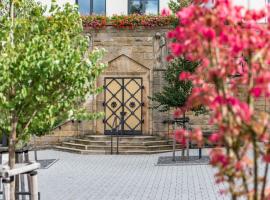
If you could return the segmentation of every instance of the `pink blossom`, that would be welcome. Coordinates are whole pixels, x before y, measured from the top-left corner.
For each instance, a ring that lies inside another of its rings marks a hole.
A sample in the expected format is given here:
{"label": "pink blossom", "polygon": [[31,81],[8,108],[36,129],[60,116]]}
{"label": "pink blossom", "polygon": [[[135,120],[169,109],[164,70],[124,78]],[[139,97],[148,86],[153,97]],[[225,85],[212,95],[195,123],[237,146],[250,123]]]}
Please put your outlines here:
{"label": "pink blossom", "polygon": [[190,6],[185,8],[184,8],[180,11],[177,13],[177,18],[178,16],[180,20],[183,25],[189,23],[192,19],[194,12],[195,7],[194,6]]}
{"label": "pink blossom", "polygon": [[235,54],[237,54],[243,50],[243,46],[241,44],[237,43],[233,44],[232,48],[232,52]]}
{"label": "pink blossom", "polygon": [[210,155],[210,160],[211,164],[215,165],[219,165],[219,164],[223,166],[224,167],[226,167],[229,163],[229,157],[225,155],[222,151],[218,150],[214,151],[212,151]]}
{"label": "pink blossom", "polygon": [[201,146],[203,142],[203,134],[201,130],[197,128],[192,132],[192,140],[194,141],[199,145],[197,146]]}
{"label": "pink blossom", "polygon": [[243,170],[244,166],[242,162],[240,161],[238,161],[237,163],[236,161],[235,168],[238,172],[239,171]]}
{"label": "pink blossom", "polygon": [[260,137],[260,142],[267,143],[269,142],[269,135],[267,134],[262,134]]}
{"label": "pink blossom", "polygon": [[165,8],[163,10],[162,8],[161,15],[164,16],[170,16],[171,15],[171,11],[169,9]]}
{"label": "pink blossom", "polygon": [[251,91],[250,91],[253,96],[256,97],[262,96],[261,95],[262,93],[262,89],[258,87],[254,87],[254,89],[253,87]]}
{"label": "pink blossom", "polygon": [[173,115],[174,119],[180,118],[186,110],[186,108],[184,107],[180,107],[182,108],[178,108],[174,111]]}
{"label": "pink blossom", "polygon": [[216,143],[220,141],[221,137],[221,135],[217,133],[212,133],[209,138],[209,141],[213,143]]}
{"label": "pink blossom", "polygon": [[268,163],[270,163],[270,154],[267,154],[263,156],[263,160]]}
{"label": "pink blossom", "polygon": [[239,106],[240,105],[240,101],[237,99],[233,97],[228,97],[227,102],[229,105],[235,106]]}
{"label": "pink blossom", "polygon": [[219,35],[219,40],[221,44],[225,44],[229,42],[229,38],[227,34],[225,33],[223,32],[225,31],[221,32],[220,37]]}
{"label": "pink blossom", "polygon": [[166,57],[166,60],[169,62],[175,58],[171,55],[170,55]]}
{"label": "pink blossom", "polygon": [[183,129],[179,129],[181,130],[177,130],[175,131],[176,141],[185,146],[186,144],[187,138],[189,134],[188,131],[187,131]]}
{"label": "pink blossom", "polygon": [[183,81],[190,78],[191,77],[191,73],[190,72],[186,72],[184,71],[180,73],[179,76],[179,80],[182,81]]}
{"label": "pink blossom", "polygon": [[214,29],[210,28],[203,28],[202,31],[203,36],[208,40],[211,41],[216,37],[216,33],[215,33]]}
{"label": "pink blossom", "polygon": [[167,34],[168,39],[169,38],[172,38],[177,36],[175,31],[169,31]]}
{"label": "pink blossom", "polygon": [[178,56],[183,53],[184,50],[182,45],[177,43],[172,43],[171,46],[172,51],[175,56]]}

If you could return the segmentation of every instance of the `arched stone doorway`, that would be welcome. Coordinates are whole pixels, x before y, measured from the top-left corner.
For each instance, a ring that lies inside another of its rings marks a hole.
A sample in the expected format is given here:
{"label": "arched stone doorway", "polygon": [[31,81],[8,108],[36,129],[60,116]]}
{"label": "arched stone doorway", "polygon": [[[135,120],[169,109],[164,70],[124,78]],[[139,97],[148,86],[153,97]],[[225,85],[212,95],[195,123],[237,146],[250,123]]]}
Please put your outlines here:
{"label": "arched stone doorway", "polygon": [[150,69],[123,54],[108,62],[108,68],[99,79],[98,84],[100,86],[104,86],[104,93],[97,96],[97,111],[104,111],[105,116],[103,120],[98,120],[96,126],[97,133],[112,134],[112,128],[117,126],[123,135],[150,135],[150,122],[151,122],[149,110],[149,100],[148,100],[150,85]]}

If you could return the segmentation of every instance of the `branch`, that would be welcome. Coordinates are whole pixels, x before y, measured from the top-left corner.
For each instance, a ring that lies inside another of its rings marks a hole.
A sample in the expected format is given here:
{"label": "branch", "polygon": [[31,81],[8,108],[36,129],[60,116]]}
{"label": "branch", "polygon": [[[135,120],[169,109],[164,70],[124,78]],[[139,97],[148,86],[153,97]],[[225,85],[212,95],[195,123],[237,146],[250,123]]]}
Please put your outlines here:
{"label": "branch", "polygon": [[30,118],[22,130],[22,133],[28,128],[32,120],[33,119],[37,112],[37,110],[35,110]]}
{"label": "branch", "polygon": [[264,173],[263,184],[261,191],[261,200],[264,200],[265,198],[265,190],[267,181],[267,177],[268,173],[269,163],[266,163],[265,169]]}

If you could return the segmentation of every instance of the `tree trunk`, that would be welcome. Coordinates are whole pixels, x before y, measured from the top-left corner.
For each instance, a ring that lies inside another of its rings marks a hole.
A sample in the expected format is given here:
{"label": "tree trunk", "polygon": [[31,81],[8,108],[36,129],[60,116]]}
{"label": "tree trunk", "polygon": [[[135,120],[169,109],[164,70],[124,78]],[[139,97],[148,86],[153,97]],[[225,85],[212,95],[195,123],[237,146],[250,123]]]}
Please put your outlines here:
{"label": "tree trunk", "polygon": [[[16,132],[18,120],[16,116],[13,116],[11,121],[12,127],[12,129],[9,136],[9,144],[8,148],[9,156],[9,165],[10,169],[13,169],[15,165],[15,159],[16,141]],[[12,181],[11,180],[10,189],[10,200],[15,200],[15,179],[14,177],[10,177]]]}

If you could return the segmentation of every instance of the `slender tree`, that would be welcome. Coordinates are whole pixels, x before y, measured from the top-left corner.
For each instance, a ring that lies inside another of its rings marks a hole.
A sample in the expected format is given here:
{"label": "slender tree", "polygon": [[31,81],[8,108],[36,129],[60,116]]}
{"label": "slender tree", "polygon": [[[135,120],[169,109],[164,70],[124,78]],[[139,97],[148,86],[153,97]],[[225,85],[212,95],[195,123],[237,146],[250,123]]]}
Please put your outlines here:
{"label": "slender tree", "polygon": [[[193,73],[197,67],[198,63],[189,61],[181,57],[180,58],[176,58],[171,61],[170,61],[164,74],[165,83],[163,87],[162,86],[162,91],[160,92],[155,93],[151,99],[153,101],[157,104],[152,107],[155,109],[159,110],[160,112],[164,112],[168,111],[172,109],[176,109],[182,107],[184,107],[187,100],[187,99],[191,93],[192,89],[192,82],[190,81],[180,81],[179,78],[180,73],[184,72],[188,72]],[[200,111],[199,107],[196,107],[198,108],[194,110]]]}
{"label": "slender tree", "polygon": [[[10,168],[14,168],[15,164],[15,152],[16,146],[20,141],[28,139],[30,135],[52,126],[59,117],[63,118],[90,117],[94,116],[90,114],[86,114],[80,106],[87,96],[98,92],[99,88],[94,87],[96,79],[105,66],[99,63],[104,51],[95,50],[89,53],[89,40],[83,33],[82,23],[77,8],[68,4],[60,8],[54,2],[48,12],[45,8],[31,0],[2,0],[0,4],[0,128],[9,134],[9,164]],[[14,181],[11,185],[11,200],[15,199],[14,193],[15,187]]]}

